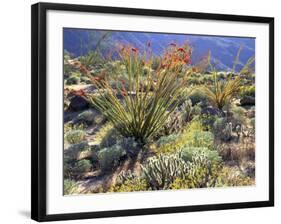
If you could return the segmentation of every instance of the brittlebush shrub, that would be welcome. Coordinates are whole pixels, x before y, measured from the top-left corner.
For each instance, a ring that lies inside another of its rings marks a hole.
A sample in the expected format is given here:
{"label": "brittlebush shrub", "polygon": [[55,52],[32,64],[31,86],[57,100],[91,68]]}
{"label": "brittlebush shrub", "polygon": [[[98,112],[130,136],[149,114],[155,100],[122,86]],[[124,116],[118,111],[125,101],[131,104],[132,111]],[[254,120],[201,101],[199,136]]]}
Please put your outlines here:
{"label": "brittlebush shrub", "polygon": [[68,143],[72,144],[76,144],[81,142],[85,139],[86,135],[85,131],[81,130],[72,130],[65,133],[65,138]]}
{"label": "brittlebush shrub", "polygon": [[187,145],[193,147],[205,147],[210,148],[213,146],[214,142],[214,136],[211,132],[205,131],[200,119],[193,119],[187,126],[183,131],[183,132],[176,137],[173,137],[167,144],[163,144],[153,149],[157,154],[166,153],[174,153],[180,150]]}
{"label": "brittlebush shrub", "polygon": [[78,188],[78,186],[76,182],[70,179],[65,179],[64,182],[64,195],[68,195],[75,194],[77,192]]}
{"label": "brittlebush shrub", "polygon": [[109,191],[112,192],[127,192],[142,191],[146,191],[150,188],[149,187],[145,179],[138,178],[127,180],[126,179],[123,183],[116,185],[112,186]]}
{"label": "brittlebush shrub", "polygon": [[241,170],[237,167],[232,167],[224,166],[220,173],[218,175],[216,182],[215,187],[219,187],[236,186],[250,186],[255,184],[255,179],[248,176],[241,172]]}

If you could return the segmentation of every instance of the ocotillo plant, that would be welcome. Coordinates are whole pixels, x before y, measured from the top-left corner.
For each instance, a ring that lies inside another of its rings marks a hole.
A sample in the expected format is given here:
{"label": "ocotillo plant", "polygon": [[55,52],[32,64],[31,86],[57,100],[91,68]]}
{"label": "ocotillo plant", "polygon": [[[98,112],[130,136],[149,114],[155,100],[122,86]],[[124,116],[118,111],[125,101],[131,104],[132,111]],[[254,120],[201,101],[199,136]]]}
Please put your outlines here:
{"label": "ocotillo plant", "polygon": [[[186,84],[188,76],[191,72],[187,65],[190,61],[191,50],[189,46],[179,47],[172,45],[165,53],[159,64],[158,68],[154,71],[150,69],[144,74],[144,68],[151,68],[152,63],[151,51],[146,51],[142,54],[138,49],[131,47],[123,47],[119,52],[120,59],[126,68],[126,78],[122,79],[108,76],[103,80],[97,80],[93,79],[94,84],[98,90],[98,94],[88,95],[88,99],[96,108],[100,110],[107,119],[112,122],[116,129],[125,137],[133,137],[139,142],[144,143],[158,131],[164,124],[170,114],[175,110],[179,103],[181,93]],[[183,70],[186,65],[184,75],[179,75]],[[112,81],[116,84],[112,85]]]}
{"label": "ocotillo plant", "polygon": [[[227,80],[219,80],[218,77],[218,72],[214,69],[212,69],[212,72],[214,84],[212,86],[206,85],[205,85],[200,88],[201,90],[206,96],[214,106],[221,110],[239,91],[242,85],[242,74],[246,74],[249,73],[250,67],[254,62],[255,58],[251,57],[252,58],[249,58],[247,62],[240,71],[239,71],[234,79],[231,78],[233,77],[228,77]],[[238,51],[233,67],[233,74],[235,71],[236,65],[238,64],[241,47]],[[209,51],[208,62],[211,68],[212,66],[210,61],[211,55],[211,54]]]}

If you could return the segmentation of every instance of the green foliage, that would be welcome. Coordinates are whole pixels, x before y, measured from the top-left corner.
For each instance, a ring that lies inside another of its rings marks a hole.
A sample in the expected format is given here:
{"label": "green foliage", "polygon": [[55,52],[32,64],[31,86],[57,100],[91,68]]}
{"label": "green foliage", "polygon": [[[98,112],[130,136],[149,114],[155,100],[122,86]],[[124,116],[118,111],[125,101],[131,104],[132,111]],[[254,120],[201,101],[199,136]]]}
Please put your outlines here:
{"label": "green foliage", "polygon": [[214,142],[214,136],[212,132],[207,131],[195,130],[191,130],[187,135],[186,133],[186,138],[189,140],[187,144],[190,146],[197,147],[205,147],[209,148],[213,146]]}
{"label": "green foliage", "polygon": [[255,97],[255,85],[251,85],[249,86],[241,86],[240,89],[240,97],[249,96]]}
{"label": "green foliage", "polygon": [[[126,90],[124,80],[119,81],[122,87],[121,89],[112,87],[108,81],[94,82],[94,84],[99,91],[99,97],[93,95],[89,96],[89,101],[104,114],[107,119],[112,122],[115,128],[125,137],[133,137],[137,140],[144,143],[152,137],[156,132],[162,128],[170,114],[174,111],[179,103],[179,98],[186,82],[186,78],[179,78],[177,74],[180,67],[175,64],[171,61],[168,62],[169,69],[160,69],[155,71],[156,75],[149,73],[142,77],[143,71],[144,61],[147,61],[145,53],[141,57],[135,48],[126,49],[126,48],[119,52],[123,63],[126,68],[128,87]],[[147,62],[145,66],[151,66],[151,62]],[[122,100],[119,99],[121,96]]]}
{"label": "green foliage", "polygon": [[144,191],[149,190],[149,188],[148,184],[145,179],[136,175],[129,170],[125,174],[123,171],[122,173],[118,175],[115,185],[111,187],[109,191],[112,192],[125,192]]}
{"label": "green foliage", "polygon": [[64,195],[69,195],[74,194],[76,193],[78,188],[77,184],[74,180],[68,179],[64,179]]}
{"label": "green foliage", "polygon": [[195,103],[197,104],[193,105],[191,100],[189,99],[185,101],[184,102],[180,107],[179,109],[184,115],[186,123],[187,122],[191,121],[195,116],[199,116],[201,113],[201,106],[200,108],[201,102],[199,103]]}
{"label": "green foliage", "polygon": [[221,168],[221,164],[219,163],[212,163],[203,152],[199,152],[201,153],[196,153],[192,156],[192,160],[189,164],[189,169],[185,176],[176,178],[174,182],[171,185],[171,189],[176,189],[195,188],[199,188],[214,187],[219,171]]}
{"label": "green foliage", "polygon": [[213,145],[214,137],[212,133],[210,132],[203,131],[203,127],[201,121],[198,119],[193,119],[189,124],[178,137],[173,140],[175,141],[171,141],[166,144],[163,144],[156,148],[155,151],[157,154],[166,153],[174,153],[180,150],[185,146],[187,145],[197,147],[210,147]]}
{"label": "green foliage", "polygon": [[[250,71],[250,67],[254,61],[254,57],[251,57],[237,75],[234,79],[230,78],[225,79],[221,79],[218,77],[219,73],[213,69],[212,73],[213,77],[213,85],[203,85],[200,89],[210,101],[210,102],[220,110],[234,98],[234,96],[238,94],[240,89],[243,84],[242,80],[243,82],[242,74],[248,74]],[[238,63],[240,54],[241,48],[240,48],[237,54],[237,56],[233,66],[233,71],[235,71],[236,64]],[[210,62],[210,58],[211,56],[209,52],[209,54],[209,64]]]}
{"label": "green foliage", "polygon": [[89,172],[92,170],[92,164],[90,160],[84,159],[83,160],[79,160],[79,161],[75,163],[73,168],[72,171],[76,176],[82,176],[84,173]]}
{"label": "green foliage", "polygon": [[189,97],[192,103],[192,105],[195,105],[200,103],[202,107],[203,106],[206,106],[208,102],[208,99],[206,95],[200,91],[198,90],[200,89],[196,89],[192,91]]}
{"label": "green foliage", "polygon": [[101,57],[101,54],[97,51],[90,51],[85,55],[80,57],[79,60],[81,63],[83,65],[88,69],[95,65],[99,65],[104,63],[104,61]]}
{"label": "green foliage", "polygon": [[70,76],[66,79],[66,85],[72,85],[79,84],[80,82],[80,80],[81,74],[76,72],[72,72]]}
{"label": "green foliage", "polygon": [[169,135],[173,133],[177,133],[176,134],[181,131],[181,130],[186,124],[185,120],[184,115],[181,111],[175,110],[174,112],[170,114],[170,115],[167,119],[164,125],[163,124],[163,128],[159,130],[158,134],[162,135],[162,133],[165,135]]}
{"label": "green foliage", "polygon": [[92,162],[91,161],[87,159],[83,159],[78,161],[74,160],[69,160],[66,158],[64,158],[64,177],[67,178],[74,179],[82,177],[86,172],[90,172],[93,168]]}
{"label": "green foliage", "polygon": [[218,164],[222,162],[222,159],[219,154],[216,150],[211,150],[205,147],[197,147],[185,146],[181,151],[182,155],[182,159],[187,162],[192,162],[193,158],[196,157],[197,154],[201,155],[202,154],[213,164]]}
{"label": "green foliage", "polygon": [[246,111],[243,107],[237,106],[232,104],[230,107],[229,112],[231,112],[232,115],[230,119],[233,125],[234,128],[236,125],[240,125],[244,124],[245,126],[246,122]]}
{"label": "green foliage", "polygon": [[81,130],[73,130],[66,132],[64,137],[66,141],[70,143],[71,144],[76,144],[81,142],[85,139],[86,135],[85,131]]}
{"label": "green foliage", "polygon": [[254,185],[255,183],[254,179],[249,177],[242,173],[238,167],[232,167],[224,166],[220,173],[219,174],[216,181],[215,187],[219,187],[236,186],[247,186]]}
{"label": "green foliage", "polygon": [[176,154],[165,155],[161,155],[157,157],[153,157],[149,158],[147,162],[142,168],[143,173],[146,180],[149,184],[152,189],[169,189],[171,183],[173,183],[176,178],[181,177],[181,178],[185,176],[185,175],[188,171],[189,167],[187,163],[182,159],[180,153],[176,153]]}
{"label": "green foliage", "polygon": [[86,151],[90,151],[91,149],[87,142],[81,142],[79,143],[70,145],[67,149],[64,150],[64,159],[67,161],[74,161],[79,160],[79,158],[81,153]]}
{"label": "green foliage", "polygon": [[166,144],[171,143],[176,141],[176,140],[179,136],[179,134],[170,134],[172,135],[164,136],[161,137],[157,140],[156,145],[159,147]]}
{"label": "green foliage", "polygon": [[112,192],[129,192],[142,191],[146,191],[150,188],[149,187],[147,184],[146,180],[139,178],[135,178],[137,179],[127,180],[123,182],[123,183],[119,185],[115,185],[112,187],[111,187],[109,191]]}
{"label": "green foliage", "polygon": [[97,152],[97,156],[99,161],[100,166],[103,171],[110,170],[119,164],[121,158],[126,155],[126,153],[124,149],[120,146],[118,145],[114,145],[108,148],[104,148]]}
{"label": "green foliage", "polygon": [[224,117],[218,117],[216,116],[212,127],[213,131],[214,134],[216,138],[221,140],[223,141],[227,141],[231,140],[233,131],[233,127],[237,126],[233,119],[229,118],[228,117],[229,121]]}

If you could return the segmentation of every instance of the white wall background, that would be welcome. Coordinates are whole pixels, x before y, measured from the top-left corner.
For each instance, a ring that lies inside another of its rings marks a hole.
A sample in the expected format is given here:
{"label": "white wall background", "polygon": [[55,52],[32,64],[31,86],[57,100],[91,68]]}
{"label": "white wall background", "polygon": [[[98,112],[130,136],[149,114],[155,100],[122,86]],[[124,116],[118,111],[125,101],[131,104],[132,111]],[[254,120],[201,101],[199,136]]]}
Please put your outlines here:
{"label": "white wall background", "polygon": [[[0,14],[0,98],[0,203],[0,223],[36,223],[29,218],[30,214],[30,94],[30,5],[36,1],[9,0],[11,1],[1,1]],[[61,222],[59,223],[92,223],[101,224],[120,223],[125,224],[154,223],[218,223],[266,223],[270,220],[275,224],[280,219],[281,205],[280,191],[281,187],[281,167],[278,159],[281,155],[279,149],[281,145],[280,118],[281,109],[279,98],[281,94],[281,80],[279,76],[281,70],[280,63],[280,45],[281,35],[280,24],[281,20],[280,7],[277,0],[258,1],[242,0],[229,1],[221,0],[197,0],[193,1],[183,0],[117,0],[59,0],[63,3],[70,3],[113,6],[148,8],[170,10],[176,10],[217,13],[250,15],[275,17],[275,88],[275,115],[275,133],[276,187],[276,206],[272,208],[262,208],[204,212],[161,215],[112,218],[105,219]]]}

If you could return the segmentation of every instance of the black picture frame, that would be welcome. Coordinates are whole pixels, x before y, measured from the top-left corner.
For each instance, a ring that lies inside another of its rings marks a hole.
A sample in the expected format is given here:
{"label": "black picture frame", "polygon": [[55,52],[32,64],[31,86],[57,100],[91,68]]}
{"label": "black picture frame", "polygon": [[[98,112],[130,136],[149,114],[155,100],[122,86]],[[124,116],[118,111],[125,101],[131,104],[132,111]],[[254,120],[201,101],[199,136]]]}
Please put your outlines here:
{"label": "black picture frame", "polygon": [[[31,59],[32,63],[31,67],[32,79],[31,87],[32,103],[31,114],[32,138],[31,173],[32,177],[31,184],[31,218],[37,221],[44,221],[67,220],[108,217],[142,215],[168,213],[188,212],[197,211],[262,207],[274,206],[274,18],[266,17],[261,17],[202,13],[175,11],[169,11],[145,9],[127,8],[80,5],[66,4],[44,3],[32,4],[32,15],[31,19],[32,31]],[[263,201],[236,203],[214,204],[190,206],[166,207],[140,209],[107,211],[48,215],[46,212],[46,148],[46,134],[47,124],[46,120],[47,116],[46,111],[46,36],[46,12],[49,10],[59,10],[81,12],[95,12],[117,14],[165,17],[187,18],[224,21],[249,22],[269,24],[269,99],[269,190],[269,200]]]}

